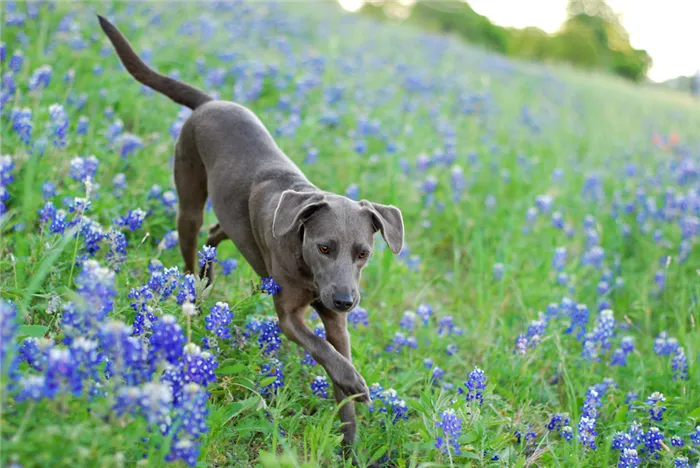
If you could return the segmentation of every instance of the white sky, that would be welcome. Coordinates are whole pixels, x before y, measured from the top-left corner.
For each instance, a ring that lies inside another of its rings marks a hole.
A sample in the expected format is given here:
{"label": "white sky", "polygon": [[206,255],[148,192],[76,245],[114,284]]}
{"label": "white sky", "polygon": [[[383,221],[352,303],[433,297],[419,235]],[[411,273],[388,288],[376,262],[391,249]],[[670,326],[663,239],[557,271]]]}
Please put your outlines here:
{"label": "white sky", "polygon": [[[683,75],[693,75],[700,67],[700,0],[607,0],[613,9],[620,14],[622,23],[629,33],[632,47],[646,49],[653,59],[653,66],[649,73],[651,79],[661,81]],[[528,26],[535,26],[551,33],[555,32],[566,17],[567,0],[468,0],[475,11],[487,17],[496,24],[521,28]],[[363,0],[338,0],[344,8],[351,10],[360,7]]]}

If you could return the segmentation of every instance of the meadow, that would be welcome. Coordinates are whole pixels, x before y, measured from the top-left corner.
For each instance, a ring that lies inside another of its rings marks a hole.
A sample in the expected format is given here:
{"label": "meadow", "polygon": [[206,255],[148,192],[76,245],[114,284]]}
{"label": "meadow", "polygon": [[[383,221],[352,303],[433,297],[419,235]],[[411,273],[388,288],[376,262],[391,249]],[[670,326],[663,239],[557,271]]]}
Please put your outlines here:
{"label": "meadow", "polygon": [[[406,226],[406,246],[394,257],[377,236],[374,255],[363,275],[361,306],[350,313],[353,361],[371,388],[373,403],[359,406],[357,456],[360,466],[596,467],[695,466],[700,462],[700,305],[700,104],[670,92],[634,86],[610,77],[508,60],[469,46],[459,40],[344,13],[334,4],[294,2],[104,3],[2,2],[0,118],[2,145],[0,164],[0,360],[2,364],[0,465],[11,467],[231,466],[235,467],[352,466],[341,454],[336,405],[323,369],[279,332],[268,282],[262,282],[228,241],[216,250],[216,279],[211,286],[183,273],[175,225],[176,203],[171,166],[175,140],[189,111],[138,84],[126,73],[97,23],[96,12],[109,17],[153,68],[254,110],[287,153],[320,189],[400,207]],[[309,310],[308,325],[322,336],[322,322]],[[207,208],[201,242],[216,218]]]}

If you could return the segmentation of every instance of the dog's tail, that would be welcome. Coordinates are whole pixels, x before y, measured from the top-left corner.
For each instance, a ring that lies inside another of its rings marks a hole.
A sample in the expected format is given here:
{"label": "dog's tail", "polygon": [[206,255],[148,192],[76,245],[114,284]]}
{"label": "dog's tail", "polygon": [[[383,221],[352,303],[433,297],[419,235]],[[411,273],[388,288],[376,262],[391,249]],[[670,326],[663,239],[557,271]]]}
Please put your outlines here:
{"label": "dog's tail", "polygon": [[113,45],[122,63],[130,74],[139,82],[165,95],[177,103],[188,107],[193,110],[203,104],[213,99],[199,89],[161,74],[148,67],[138,56],[134,51],[128,41],[116,27],[105,18],[97,15],[102,29]]}

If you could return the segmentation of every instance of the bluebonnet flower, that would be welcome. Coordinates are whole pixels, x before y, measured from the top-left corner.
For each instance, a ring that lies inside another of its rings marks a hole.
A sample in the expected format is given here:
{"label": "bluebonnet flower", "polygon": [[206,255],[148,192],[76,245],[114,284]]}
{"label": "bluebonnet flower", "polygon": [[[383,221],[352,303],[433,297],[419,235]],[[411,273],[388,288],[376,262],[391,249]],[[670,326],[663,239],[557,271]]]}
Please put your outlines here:
{"label": "bluebonnet flower", "polygon": [[216,376],[214,372],[218,364],[215,357],[209,351],[202,351],[200,347],[194,343],[189,343],[184,346],[184,367],[183,380],[185,384],[192,382],[201,385],[206,386],[216,381]]}
{"label": "bluebonnet flower", "polygon": [[216,255],[216,247],[209,246],[205,245],[202,250],[198,252],[199,259],[199,263],[200,267],[204,267],[206,265],[217,262]]}
{"label": "bluebonnet flower", "polygon": [[355,184],[350,184],[352,185],[348,186],[345,192],[346,197],[347,197],[353,200],[358,200],[359,196],[359,187]]}
{"label": "bluebonnet flower", "polygon": [[126,158],[130,154],[144,147],[142,140],[138,137],[132,134],[127,133],[121,135],[117,137],[115,141],[116,145],[120,148],[120,154],[122,158]]}
{"label": "bluebonnet flower", "polygon": [[128,245],[128,242],[125,235],[118,230],[112,229],[103,237],[109,240],[109,250],[105,257],[105,259],[113,268],[118,269],[120,264],[124,262],[126,258],[126,249]]}
{"label": "bluebonnet flower", "polygon": [[218,302],[210,308],[210,313],[206,316],[205,321],[207,330],[215,330],[216,335],[220,338],[225,339],[230,339],[230,324],[234,314],[231,312],[227,303],[223,302]]}
{"label": "bluebonnet flower", "polygon": [[400,328],[404,329],[408,331],[413,331],[415,327],[416,314],[411,311],[405,311],[399,323]]}
{"label": "bluebonnet flower", "polygon": [[264,396],[271,396],[276,393],[276,390],[284,386],[284,376],[282,363],[276,358],[271,358],[268,362],[263,365],[261,371],[262,376],[268,378],[267,381],[274,377],[274,380],[268,384],[261,387],[259,392]]}
{"label": "bluebonnet flower", "polygon": [[463,192],[466,187],[466,182],[464,176],[464,172],[461,166],[457,165],[451,169],[450,180],[453,193],[453,199],[456,203],[460,200]]}
{"label": "bluebonnet flower", "polygon": [[644,433],[643,440],[645,448],[650,455],[662,449],[662,441],[664,440],[664,436],[657,427],[652,427]]}
{"label": "bluebonnet flower", "polygon": [[638,455],[637,451],[633,448],[625,448],[621,453],[619,461],[617,465],[618,468],[636,468],[641,464],[641,459]]}
{"label": "bluebonnet flower", "polygon": [[565,247],[558,247],[555,249],[554,256],[552,262],[552,268],[558,271],[563,270],[566,264],[567,255],[567,251]]}
{"label": "bluebonnet flower", "polygon": [[173,248],[177,245],[179,240],[179,236],[177,231],[168,231],[163,238],[159,244],[159,248],[164,249],[169,249]]}
{"label": "bluebonnet flower", "polygon": [[688,365],[684,350],[682,347],[679,347],[674,355],[672,362],[673,380],[689,380]]}
{"label": "bluebonnet flower", "polygon": [[679,456],[674,459],[674,468],[690,468],[689,460],[687,457],[683,456]]}
{"label": "bluebonnet flower", "polygon": [[13,109],[10,115],[10,119],[12,123],[12,129],[16,132],[20,139],[25,145],[29,145],[31,140],[33,126],[32,119],[32,113],[31,109],[25,108],[23,109]]}
{"label": "bluebonnet flower", "polygon": [[6,359],[14,345],[14,339],[19,325],[16,306],[13,302],[0,299],[0,370],[6,370],[5,366],[10,364],[5,364]]}
{"label": "bluebonnet flower", "polygon": [[367,326],[369,325],[368,320],[368,314],[365,309],[360,307],[356,307],[356,308],[349,312],[347,316],[348,322],[356,329],[358,325],[362,325]]}
{"label": "bluebonnet flower", "polygon": [[259,347],[265,354],[272,355],[277,353],[281,345],[281,340],[280,335],[281,331],[277,319],[272,317],[267,317],[261,320],[253,317],[245,327],[251,332],[259,335],[257,339]]}
{"label": "bluebonnet flower", "polygon": [[467,402],[474,401],[478,402],[480,407],[483,403],[483,393],[486,387],[486,377],[484,371],[475,366],[473,370],[469,373],[468,380],[464,384],[466,390],[462,388],[458,388],[458,392],[465,395]]}
{"label": "bluebonnet flower", "polygon": [[54,146],[61,147],[66,146],[66,139],[69,122],[67,113],[61,104],[56,103],[49,106],[49,112],[52,128],[53,142]]}
{"label": "bluebonnet flower", "polygon": [[414,347],[409,344],[409,339],[403,333],[396,331],[391,344],[386,347],[386,352],[394,352],[399,353],[405,346],[409,345],[409,347]]}
{"label": "bluebonnet flower", "polygon": [[115,195],[120,196],[122,191],[127,187],[126,179],[126,175],[123,173],[118,173],[113,177],[112,182],[114,189]]}
{"label": "bluebonnet flower", "polygon": [[81,135],[86,135],[88,130],[89,121],[88,117],[84,116],[80,116],[78,121],[76,130],[76,134]]}
{"label": "bluebonnet flower", "polygon": [[433,384],[436,384],[440,382],[444,376],[445,375],[445,371],[439,367],[437,366],[436,366],[432,368],[431,375],[430,379]]}
{"label": "bluebonnet flower", "polygon": [[176,318],[172,315],[166,314],[153,324],[152,329],[153,332],[149,340],[151,346],[150,351],[151,355],[161,357],[171,364],[176,364],[183,356],[184,348],[186,341],[184,333]]}
{"label": "bluebonnet flower", "polygon": [[439,325],[438,334],[441,337],[448,336],[452,335],[454,328],[454,320],[452,315],[442,316],[438,321],[438,327]]}
{"label": "bluebonnet flower", "polygon": [[122,227],[128,227],[130,231],[135,231],[141,228],[147,214],[145,211],[139,208],[133,210],[129,210],[126,216],[117,217],[114,221],[115,225]]}
{"label": "bluebonnet flower", "polygon": [[493,279],[496,280],[500,280],[503,276],[505,270],[505,266],[501,263],[495,263],[493,267]]}
{"label": "bluebonnet flower", "polygon": [[220,262],[218,263],[221,265],[222,269],[222,275],[227,276],[231,274],[237,267],[238,266],[237,261],[236,259],[227,259]]}
{"label": "bluebonnet flower", "polygon": [[451,446],[454,450],[455,455],[461,455],[460,446],[458,440],[461,435],[462,427],[462,420],[456,413],[454,409],[450,408],[440,413],[440,420],[436,422],[436,427],[441,430],[441,435],[437,436],[437,441],[435,447],[442,450],[445,453],[449,453]]}
{"label": "bluebonnet flower", "polygon": [[65,306],[62,319],[63,330],[66,336],[65,340],[68,345],[75,336],[90,336],[104,320],[113,307],[113,298],[116,294],[114,283],[115,273],[111,270],[101,266],[95,260],[88,260],[75,280],[81,300],[79,304],[71,302]]}
{"label": "bluebonnet flower", "polygon": [[416,314],[420,317],[422,318],[424,326],[428,324],[429,320],[433,313],[433,310],[431,306],[427,304],[421,304],[417,307],[416,312]]}
{"label": "bluebonnet flower", "polygon": [[9,68],[13,73],[18,74],[22,67],[24,60],[24,54],[20,50],[16,50],[11,57],[9,63]]}
{"label": "bluebonnet flower", "polygon": [[569,326],[565,331],[566,334],[571,333],[579,329],[576,336],[578,340],[581,340],[585,335],[589,319],[589,310],[587,306],[583,304],[578,304],[570,310],[571,322]]}
{"label": "bluebonnet flower", "polygon": [[680,437],[676,436],[672,436],[671,439],[671,445],[674,446],[678,447],[682,447],[685,445],[684,440]]}
{"label": "bluebonnet flower", "polygon": [[326,377],[327,376],[316,376],[311,384],[311,389],[313,394],[321,398],[328,398],[328,389],[330,385]]}
{"label": "bluebonnet flower", "polygon": [[53,198],[56,194],[56,188],[54,183],[50,181],[46,181],[42,186],[42,197],[45,199]]}
{"label": "bluebonnet flower", "polygon": [[446,352],[450,357],[458,352],[458,348],[456,344],[454,343],[450,344],[446,347]]}
{"label": "bluebonnet flower", "polygon": [[696,426],[695,430],[690,434],[690,438],[694,446],[700,446],[700,425]]}
{"label": "bluebonnet flower", "polygon": [[552,416],[546,427],[549,431],[558,431],[563,438],[563,428],[569,427],[570,421],[568,416],[557,413]]}
{"label": "bluebonnet flower", "polygon": [[667,332],[664,331],[659,334],[655,340],[654,345],[654,349],[655,353],[661,356],[667,355],[671,355],[677,351],[679,347],[678,341],[674,338],[668,336]]}
{"label": "bluebonnet flower", "polygon": [[579,440],[584,446],[593,450],[596,450],[595,437],[597,434],[596,429],[596,421],[598,414],[598,407],[602,406],[602,405],[599,393],[591,386],[586,393],[586,397],[582,411],[582,415],[578,425]]}
{"label": "bluebonnet flower", "polygon": [[166,456],[166,461],[171,462],[178,460],[183,460],[187,465],[192,467],[196,466],[200,451],[200,442],[192,440],[192,439],[186,436],[182,438],[176,437],[173,442],[170,451]]}
{"label": "bluebonnet flower", "polygon": [[23,401],[27,399],[35,401],[39,401],[47,397],[46,392],[46,377],[43,375],[22,375],[19,380],[19,394],[15,397],[17,401]]}
{"label": "bluebonnet flower", "polygon": [[49,65],[43,65],[34,70],[29,80],[28,86],[30,91],[35,90],[39,88],[45,88],[49,86],[52,74],[52,67]]}
{"label": "bluebonnet flower", "polygon": [[195,303],[196,301],[195,276],[191,274],[188,274],[183,277],[181,285],[180,290],[177,295],[177,304],[181,305],[186,302]]}
{"label": "bluebonnet flower", "polygon": [[649,407],[648,411],[652,420],[661,421],[663,417],[663,415],[667,408],[661,404],[665,402],[665,398],[663,394],[659,392],[654,392],[647,398],[646,402]]}
{"label": "bluebonnet flower", "polygon": [[262,283],[261,287],[263,292],[267,293],[269,295],[274,295],[280,292],[281,288],[274,280],[272,277],[266,277],[262,279]]}
{"label": "bluebonnet flower", "polygon": [[76,157],[71,160],[70,169],[70,174],[73,179],[79,182],[83,182],[87,178],[94,179],[99,165],[99,160],[94,156],[90,156],[86,158]]}
{"label": "bluebonnet flower", "polygon": [[406,402],[402,399],[398,398],[398,393],[392,388],[385,390],[379,384],[375,383],[370,388],[370,397],[373,401],[370,405],[370,411],[374,411],[378,408],[374,405],[382,405],[379,411],[390,416],[393,423],[395,424],[400,420],[407,420],[408,418],[407,412],[408,408]]}

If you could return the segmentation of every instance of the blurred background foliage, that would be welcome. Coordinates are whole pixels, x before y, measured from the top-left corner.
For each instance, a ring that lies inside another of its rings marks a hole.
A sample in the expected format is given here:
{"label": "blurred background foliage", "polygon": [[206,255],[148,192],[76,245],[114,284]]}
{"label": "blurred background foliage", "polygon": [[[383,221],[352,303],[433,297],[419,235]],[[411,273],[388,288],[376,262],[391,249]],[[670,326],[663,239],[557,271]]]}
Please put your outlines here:
{"label": "blurred background foliage", "polygon": [[555,34],[550,34],[536,27],[529,27],[522,29],[502,27],[494,24],[486,17],[476,13],[467,2],[459,0],[420,0],[413,2],[402,0],[373,0],[364,4],[360,13],[383,20],[404,20],[419,27],[457,35],[470,42],[509,56],[544,62],[565,62],[584,69],[607,71],[635,82],[643,81],[652,64],[652,57],[644,50],[636,49],[631,46],[628,33],[622,25],[618,16],[604,0],[569,0],[567,8],[567,19]]}

